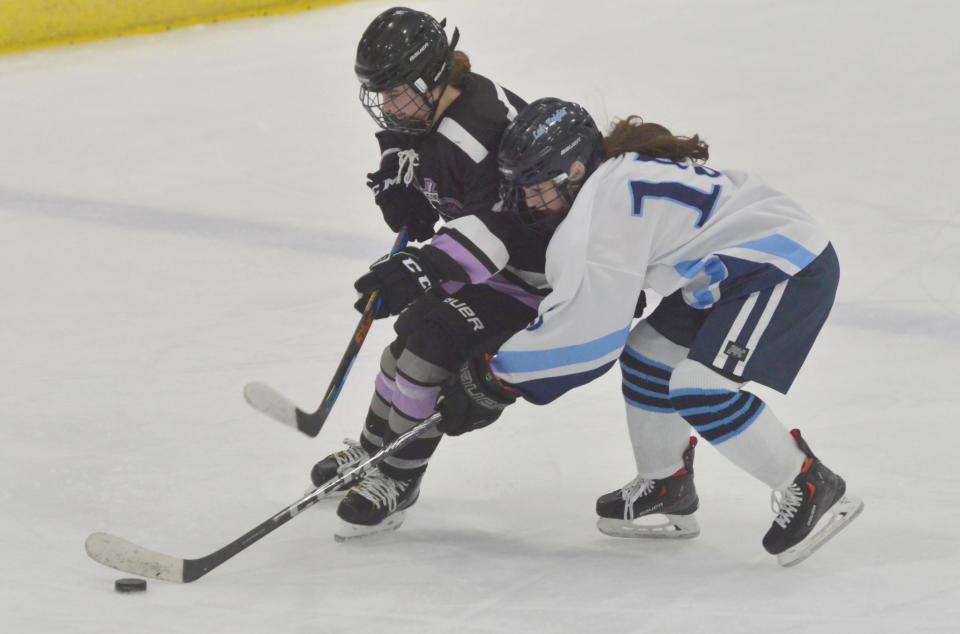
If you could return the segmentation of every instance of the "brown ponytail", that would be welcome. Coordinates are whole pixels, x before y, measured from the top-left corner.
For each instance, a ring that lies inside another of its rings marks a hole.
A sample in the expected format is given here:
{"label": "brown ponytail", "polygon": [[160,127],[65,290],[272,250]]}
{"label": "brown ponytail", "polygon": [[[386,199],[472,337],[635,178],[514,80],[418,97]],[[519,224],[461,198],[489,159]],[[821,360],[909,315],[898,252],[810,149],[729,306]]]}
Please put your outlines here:
{"label": "brown ponytail", "polygon": [[463,88],[466,76],[470,73],[471,65],[469,57],[464,53],[460,51],[455,51],[453,55],[452,67],[447,81],[448,85],[458,89]]}
{"label": "brown ponytail", "polygon": [[709,158],[708,144],[700,139],[698,135],[687,137],[674,136],[666,127],[655,123],[645,123],[640,116],[633,115],[621,120],[615,120],[608,135],[603,139],[604,156],[606,160],[630,152],[634,152],[655,158],[663,158],[675,161],[687,159],[703,162]]}

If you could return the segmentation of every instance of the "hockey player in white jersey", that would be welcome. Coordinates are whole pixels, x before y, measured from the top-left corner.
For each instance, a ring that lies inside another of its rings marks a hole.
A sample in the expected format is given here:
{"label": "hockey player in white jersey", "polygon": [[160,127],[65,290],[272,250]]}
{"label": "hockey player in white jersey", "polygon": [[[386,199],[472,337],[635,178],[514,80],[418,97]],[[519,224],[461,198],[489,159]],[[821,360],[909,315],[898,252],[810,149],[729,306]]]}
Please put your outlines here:
{"label": "hockey player in white jersey", "polygon": [[[690,537],[700,532],[693,515],[698,503],[692,472],[694,438],[689,437],[690,425],[732,462],[769,486],[776,518],[761,543],[783,566],[799,563],[860,513],[863,501],[845,494],[845,482],[817,459],[797,430],[789,431],[762,400],[742,387],[751,380],[787,393],[832,307],[839,277],[837,256],[820,226],[792,200],[747,172],[712,170],[701,163],[708,158],[708,146],[697,137],[675,137],[664,127],[632,117],[617,123],[605,140],[580,105],[546,98],[529,105],[508,128],[501,141],[499,161],[506,209],[516,210],[532,227],[555,232],[548,247],[546,274],[553,291],[541,304],[537,320],[505,343],[494,358],[472,359],[443,390],[444,431],[453,435],[487,425],[519,396],[542,405],[595,378],[620,361],[629,430],[639,474],[627,485],[598,499],[599,530],[617,536]],[[648,319],[633,326],[635,305],[644,288],[665,298]],[[667,515],[667,522],[650,528],[633,520],[655,513]]]}

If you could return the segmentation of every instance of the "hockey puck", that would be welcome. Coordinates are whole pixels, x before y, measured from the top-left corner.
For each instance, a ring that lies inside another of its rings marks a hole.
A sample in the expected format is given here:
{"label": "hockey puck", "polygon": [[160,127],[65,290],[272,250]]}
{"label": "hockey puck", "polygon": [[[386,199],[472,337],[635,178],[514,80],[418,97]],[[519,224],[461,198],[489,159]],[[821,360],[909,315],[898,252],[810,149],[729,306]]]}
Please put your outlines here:
{"label": "hockey puck", "polygon": [[147,586],[146,580],[135,578],[122,578],[116,580],[114,585],[117,592],[124,593],[141,592],[146,590]]}

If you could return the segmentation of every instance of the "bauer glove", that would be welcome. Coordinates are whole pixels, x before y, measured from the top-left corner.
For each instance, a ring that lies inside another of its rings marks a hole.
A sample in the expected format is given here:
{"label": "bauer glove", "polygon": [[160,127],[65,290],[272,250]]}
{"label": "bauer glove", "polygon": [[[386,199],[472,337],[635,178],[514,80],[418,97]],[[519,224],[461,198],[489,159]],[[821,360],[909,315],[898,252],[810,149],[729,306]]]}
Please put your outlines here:
{"label": "bauer glove", "polygon": [[471,358],[446,382],[442,388],[438,409],[443,417],[437,428],[448,435],[455,436],[487,426],[497,420],[505,408],[516,401],[516,392],[498,379],[490,367],[490,355]]}

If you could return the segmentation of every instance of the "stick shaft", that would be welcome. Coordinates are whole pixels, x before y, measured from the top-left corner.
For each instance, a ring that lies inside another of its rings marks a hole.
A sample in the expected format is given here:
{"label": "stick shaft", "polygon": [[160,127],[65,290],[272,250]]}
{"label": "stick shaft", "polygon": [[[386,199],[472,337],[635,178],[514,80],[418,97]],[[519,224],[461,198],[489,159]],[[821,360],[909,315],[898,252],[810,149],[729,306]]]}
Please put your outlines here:
{"label": "stick shaft", "polygon": [[[312,437],[317,436],[330,413],[345,383],[351,369],[373,323],[375,314],[380,305],[381,300],[378,292],[374,291],[370,296],[364,311],[320,404],[314,413],[306,413],[299,410],[296,413],[298,430]],[[397,236],[391,249],[391,256],[404,248],[408,241],[407,230],[402,230]]]}
{"label": "stick shaft", "polygon": [[381,450],[348,472],[328,482],[282,510],[246,533],[213,553],[197,559],[181,559],[143,548],[121,538],[102,533],[93,534],[87,538],[87,553],[95,560],[105,565],[134,574],[171,581],[189,583],[201,577],[249,547],[334,491],[345,485],[350,485],[363,478],[365,474],[440,422],[440,414],[436,413],[398,437]]}

